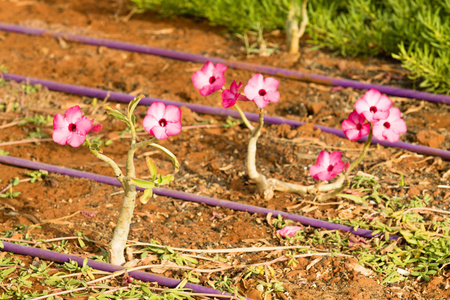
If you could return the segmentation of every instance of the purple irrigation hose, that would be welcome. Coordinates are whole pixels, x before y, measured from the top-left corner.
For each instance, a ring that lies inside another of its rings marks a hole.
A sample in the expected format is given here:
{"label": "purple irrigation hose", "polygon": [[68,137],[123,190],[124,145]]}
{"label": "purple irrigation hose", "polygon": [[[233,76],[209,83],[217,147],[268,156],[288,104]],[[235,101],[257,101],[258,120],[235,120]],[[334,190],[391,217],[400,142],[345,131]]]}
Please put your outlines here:
{"label": "purple irrigation hose", "polygon": [[56,38],[63,38],[67,40],[91,45],[104,46],[109,48],[159,56],[173,59],[203,63],[210,61],[214,63],[222,63],[232,68],[248,70],[272,75],[286,77],[306,81],[336,86],[349,87],[359,89],[369,89],[374,88],[385,94],[396,96],[419,99],[435,102],[450,104],[450,96],[446,95],[423,92],[381,85],[365,83],[352,80],[335,78],[326,76],[260,65],[256,65],[214,57],[210,57],[183,52],[118,41],[107,39],[97,38],[73,34],[68,34],[59,32],[55,32],[0,22],[0,30],[31,35],[44,35]]}
{"label": "purple irrigation hose", "polygon": [[[283,217],[303,224],[304,225],[332,230],[340,230],[364,237],[370,238],[374,236],[373,231],[364,229],[353,229],[352,227],[315,219],[311,218],[270,209],[219,199],[203,196],[162,188],[154,188],[153,192],[158,195],[170,197],[193,202],[203,203],[212,206],[218,206],[251,213],[264,214],[272,214],[275,218],[279,215]],[[117,178],[76,170],[57,166],[49,164],[35,162],[19,158],[8,156],[0,156],[0,163],[31,169],[42,170],[69,176],[89,179],[115,186],[121,186]],[[391,235],[389,239],[398,239],[398,236]],[[145,189],[137,187],[140,191]]]}
{"label": "purple irrigation hose", "polygon": [[[76,261],[79,265],[83,265],[85,258],[73,255],[65,254],[38,248],[30,247],[7,242],[3,242],[3,248],[0,244],[0,250],[23,255],[28,255],[34,257],[38,257],[42,259],[50,260],[63,263],[64,262]],[[181,281],[174,279],[161,276],[141,271],[132,271],[127,273],[136,279],[148,282],[157,282],[161,285],[166,287],[175,288]],[[216,295],[215,298],[224,299],[222,300],[229,299],[229,297],[220,297],[220,295],[226,295],[231,296],[231,294],[220,291],[210,288],[190,283],[186,283],[185,288],[192,289],[193,293],[198,293]],[[87,265],[91,268],[112,273],[123,270],[126,268],[115,265],[90,259],[87,259]],[[245,298],[251,300],[253,299]]]}
{"label": "purple irrigation hose", "polygon": [[[19,82],[26,82],[34,85],[39,84],[46,87],[51,90],[74,94],[101,99],[108,97],[109,100],[127,103],[131,101],[135,96],[128,94],[81,86],[62,83],[53,81],[34,78],[8,73],[0,73],[3,78]],[[236,118],[240,118],[239,114],[236,110],[220,108],[195,104],[155,98],[144,97],[140,102],[141,105],[149,105],[156,101],[160,101],[166,104],[170,104],[178,106],[184,106],[196,112],[213,115],[228,116]],[[386,141],[381,141],[373,138],[372,143],[390,147],[395,147],[422,154],[434,156],[439,156],[450,161],[450,151],[402,142],[397,142],[393,143]],[[283,118],[270,116],[264,116],[264,122],[270,124],[287,124],[296,127],[306,124],[303,122]],[[319,125],[315,125],[315,128],[319,128],[324,132],[333,134],[346,139],[346,137],[342,130],[334,128]],[[251,113],[245,113],[248,119],[252,121],[258,122],[259,114]],[[363,143],[368,137],[364,137],[358,141]]]}

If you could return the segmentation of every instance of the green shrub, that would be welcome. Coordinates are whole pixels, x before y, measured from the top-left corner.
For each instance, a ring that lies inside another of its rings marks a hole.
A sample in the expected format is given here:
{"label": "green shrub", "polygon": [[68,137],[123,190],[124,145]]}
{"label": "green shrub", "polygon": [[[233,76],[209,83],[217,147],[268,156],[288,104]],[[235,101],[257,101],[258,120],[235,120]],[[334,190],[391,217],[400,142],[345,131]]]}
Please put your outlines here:
{"label": "green shrub", "polygon": [[279,28],[283,28],[285,23],[290,0],[247,0],[243,1],[235,0],[192,0],[188,1],[180,0],[131,0],[140,12],[147,10],[157,11],[164,16],[183,15],[189,15],[208,19],[212,25],[218,25],[227,27],[230,31],[240,33],[245,33],[249,31],[268,30],[273,30]]}
{"label": "green shrub", "polygon": [[309,7],[310,25],[308,32],[317,48],[325,47],[341,55],[359,56],[376,55],[391,55],[396,59],[400,60],[403,66],[409,70],[411,79],[421,79],[420,87],[434,92],[450,94],[450,0],[346,0],[342,1],[324,0],[314,0]]}
{"label": "green shrub", "polygon": [[[344,56],[374,56],[378,55],[391,56],[400,61],[404,67],[411,72],[409,77],[414,80],[419,80],[419,87],[435,92],[450,94],[450,0],[313,0],[308,3],[309,24],[307,31],[311,38],[310,42],[316,45],[313,49],[325,48]],[[240,33],[263,30],[284,29],[285,23],[289,10],[290,0],[193,0],[189,1],[179,0],[131,0],[140,11],[153,10],[166,16],[179,15],[189,15],[208,19],[212,25],[226,26],[230,31]]]}

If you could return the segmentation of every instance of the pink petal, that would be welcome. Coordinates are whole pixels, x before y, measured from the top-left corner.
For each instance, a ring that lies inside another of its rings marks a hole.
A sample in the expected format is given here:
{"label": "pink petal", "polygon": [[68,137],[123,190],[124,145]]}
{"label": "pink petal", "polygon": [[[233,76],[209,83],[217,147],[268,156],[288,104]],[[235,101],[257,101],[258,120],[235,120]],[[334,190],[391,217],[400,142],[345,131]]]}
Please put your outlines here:
{"label": "pink petal", "polygon": [[165,130],[165,131],[168,137],[169,136],[176,135],[180,133],[182,129],[182,127],[181,122],[170,122],[166,125]]}
{"label": "pink petal", "polygon": [[252,77],[248,82],[244,89],[245,94],[248,99],[253,100],[255,99],[255,97],[259,96],[259,90],[263,88],[263,75],[261,74],[256,74],[252,76]]}
{"label": "pink petal", "polygon": [[389,111],[386,111],[378,110],[376,113],[372,114],[372,122],[375,122],[379,120],[386,120],[389,116]]}
{"label": "pink petal", "polygon": [[370,130],[370,124],[366,124],[368,123],[364,124],[363,123],[362,128],[360,132],[361,136],[365,136],[369,134]]}
{"label": "pink petal", "polygon": [[75,123],[76,127],[76,131],[77,133],[85,136],[92,128],[92,121],[86,117],[84,116],[83,116]]}
{"label": "pink petal", "polygon": [[332,152],[329,156],[329,160],[330,160],[329,164],[332,165],[334,165],[340,162],[343,162],[341,161],[341,157],[342,153],[339,151],[336,151]]}
{"label": "pink petal", "polygon": [[159,126],[155,126],[152,128],[150,133],[155,136],[158,140],[163,140],[168,138],[169,137],[166,133],[166,132],[165,128],[158,125]]}
{"label": "pink petal", "polygon": [[201,71],[203,73],[209,77],[213,75],[214,68],[214,64],[212,62],[208,61],[207,61],[202,68]]}
{"label": "pink petal", "polygon": [[368,103],[363,99],[361,97],[355,104],[355,106],[354,106],[358,114],[362,114],[364,112],[369,112],[370,107]]}
{"label": "pink petal", "polygon": [[143,121],[143,126],[146,132],[147,132],[150,134],[153,127],[158,126],[159,126],[159,120],[157,120],[154,116],[150,115],[146,115],[146,116]]}
{"label": "pink petal", "polygon": [[345,129],[347,130],[343,130],[347,138],[352,141],[359,140],[362,136],[360,131],[356,129]]}
{"label": "pink petal", "polygon": [[266,101],[266,99],[258,94],[257,95],[256,97],[252,99],[259,108],[265,108],[269,103],[269,101]]}
{"label": "pink petal", "polygon": [[54,130],[64,128],[68,130],[69,123],[67,121],[65,117],[60,114],[56,114],[53,120],[53,126]]}
{"label": "pink petal", "polygon": [[296,232],[303,229],[302,227],[298,226],[287,226],[281,229],[276,231],[276,233],[279,233],[283,238],[288,237],[290,237],[295,236]]}
{"label": "pink petal", "polygon": [[319,180],[319,176],[318,178],[319,173],[324,172],[324,168],[322,166],[318,165],[314,165],[310,167],[310,175],[315,179]]}
{"label": "pink petal", "polygon": [[237,94],[239,90],[242,86],[243,85],[240,81],[238,85],[234,79],[231,85],[230,88],[230,90],[235,94]]}
{"label": "pink petal", "polygon": [[55,142],[61,145],[66,145],[67,143],[67,141],[71,133],[68,129],[67,127],[63,128],[59,128],[54,130],[52,137]]}
{"label": "pink petal", "polygon": [[71,124],[71,123],[75,124],[83,115],[83,114],[79,106],[77,105],[66,110],[64,116],[68,123]]}
{"label": "pink petal", "polygon": [[321,172],[320,172],[317,174],[315,179],[317,179],[323,181],[328,181],[335,177],[335,175],[333,176],[334,175],[326,170]]}
{"label": "pink petal", "polygon": [[201,71],[196,71],[192,76],[192,78],[191,79],[193,84],[196,89],[200,90],[205,86],[209,85],[209,78],[212,77],[205,74]]}
{"label": "pink petal", "polygon": [[276,91],[280,83],[279,82],[279,81],[271,77],[269,77],[264,80],[264,88],[266,91],[270,91],[272,92]]}
{"label": "pink petal", "polygon": [[148,109],[147,114],[152,116],[159,121],[160,119],[164,118],[166,107],[164,104],[164,103],[158,101],[153,103],[152,103]]}
{"label": "pink petal", "polygon": [[354,121],[350,118],[350,115],[349,118],[344,120],[342,123],[342,129],[345,133],[346,130],[349,130],[356,129],[356,125]]}
{"label": "pink petal", "polygon": [[319,154],[316,165],[323,166],[326,168],[330,165],[330,156],[328,152],[322,150]]}
{"label": "pink petal", "polygon": [[383,95],[381,95],[377,104],[376,105],[379,110],[387,111],[391,108],[393,103],[392,102],[387,96]]}
{"label": "pink petal", "polygon": [[342,161],[340,161],[333,165],[334,167],[332,171],[331,170],[330,174],[330,176],[331,174],[333,179],[336,175],[341,173],[345,167],[345,163]]}
{"label": "pink petal", "polygon": [[277,91],[268,91],[266,95],[264,97],[266,101],[269,101],[274,103],[278,102],[280,97],[280,93]]}
{"label": "pink petal", "polygon": [[168,105],[165,107],[165,111],[164,118],[165,118],[167,122],[179,122],[181,118],[181,111],[179,107],[172,105]]}
{"label": "pink petal", "polygon": [[398,141],[400,136],[401,135],[397,133],[393,130],[385,130],[383,133],[383,134],[387,139],[388,141],[393,143]]}
{"label": "pink petal", "polygon": [[224,77],[224,74],[228,67],[220,63],[217,63],[215,67],[214,66],[213,75],[216,77]]}
{"label": "pink petal", "polygon": [[382,123],[383,122],[379,122],[379,123],[374,124],[373,129],[373,135],[376,139],[381,140],[381,141],[386,140],[386,136],[385,138],[384,133],[385,128]]}
{"label": "pink petal", "polygon": [[67,140],[67,144],[71,145],[73,147],[79,147],[85,141],[86,137],[86,136],[76,132],[74,132],[70,134]]}
{"label": "pink petal", "polygon": [[222,105],[224,108],[228,108],[234,106],[237,100],[234,93],[230,90],[227,89],[222,92]]}
{"label": "pink petal", "polygon": [[101,131],[102,129],[102,125],[100,124],[96,124],[96,125],[92,127],[91,132],[96,133]]}
{"label": "pink petal", "polygon": [[215,91],[221,89],[216,87],[218,86],[212,85],[211,86],[208,82],[208,85],[205,85],[202,89],[201,87],[200,91],[199,91],[201,95],[205,97],[211,94]]}
{"label": "pink petal", "polygon": [[407,128],[406,124],[403,119],[399,119],[393,124],[394,128],[394,131],[399,134],[402,134],[407,132]]}
{"label": "pink petal", "polygon": [[369,107],[372,106],[376,105],[382,95],[381,94],[378,90],[374,89],[371,89],[365,93],[361,99],[362,99],[367,103]]}

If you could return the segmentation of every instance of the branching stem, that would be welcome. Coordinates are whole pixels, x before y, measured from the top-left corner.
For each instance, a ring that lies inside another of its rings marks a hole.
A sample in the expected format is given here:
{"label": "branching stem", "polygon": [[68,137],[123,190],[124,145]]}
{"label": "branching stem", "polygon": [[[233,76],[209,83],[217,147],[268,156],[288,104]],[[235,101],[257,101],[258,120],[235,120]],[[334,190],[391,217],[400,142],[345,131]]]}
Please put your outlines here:
{"label": "branching stem", "polygon": [[[266,199],[271,199],[275,191],[285,192],[299,194],[303,194],[333,191],[332,195],[336,194],[344,189],[346,185],[345,177],[341,175],[335,182],[328,184],[322,184],[305,186],[297,184],[284,182],[276,179],[268,179],[257,171],[256,166],[256,157],[257,141],[261,133],[261,130],[264,124],[264,113],[262,109],[259,109],[259,119],[258,126],[252,130],[248,146],[247,163],[247,168],[248,174],[251,180],[256,183],[259,193]],[[323,196],[329,196],[330,194]]]}

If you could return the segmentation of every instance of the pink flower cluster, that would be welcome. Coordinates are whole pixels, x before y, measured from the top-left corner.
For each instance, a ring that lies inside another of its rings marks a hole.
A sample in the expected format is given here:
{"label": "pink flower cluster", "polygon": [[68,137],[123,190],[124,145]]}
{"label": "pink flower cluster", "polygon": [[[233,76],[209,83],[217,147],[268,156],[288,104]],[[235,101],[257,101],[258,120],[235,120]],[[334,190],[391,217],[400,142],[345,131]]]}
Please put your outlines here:
{"label": "pink flower cluster", "polygon": [[[400,136],[407,131],[406,123],[404,121],[401,117],[401,113],[399,109],[395,107],[392,107],[392,102],[387,96],[383,95],[376,89],[371,89],[364,94],[362,98],[355,103],[355,110],[350,114],[348,119],[344,120],[342,124],[342,128],[348,139],[353,140],[358,140],[369,133],[370,129],[372,123],[374,137],[382,141],[387,140],[390,142],[397,142]],[[366,119],[369,123],[365,123]]]}
{"label": "pink flower cluster", "polygon": [[[53,133],[53,140],[57,143],[63,145],[69,144],[73,147],[79,147],[86,140],[86,135],[90,132],[99,132],[102,128],[102,124],[93,125],[94,121],[84,116],[79,106],[77,105],[66,110],[64,116],[60,114],[56,114],[53,121],[54,132]],[[179,134],[182,128],[181,121],[181,110],[177,107],[173,105],[169,105],[165,106],[162,102],[154,102],[149,108],[146,116],[143,121],[143,126],[146,131],[160,140],[167,139],[169,136]]]}
{"label": "pink flower cluster", "polygon": [[[264,78],[262,74],[254,74],[244,89],[245,95],[241,94],[239,91],[242,86],[240,81],[238,85],[234,80],[229,89],[224,89],[222,93],[222,107],[227,108],[232,107],[238,100],[243,101],[252,101],[260,108],[264,108],[271,102],[275,103],[279,101],[280,94],[277,90],[279,85],[279,81],[271,77]],[[202,96],[207,96],[216,91],[223,89],[225,82],[225,78],[224,74],[227,69],[225,65],[219,63],[215,65],[209,61],[200,70],[195,72],[192,76],[192,81],[195,88],[199,90]]]}
{"label": "pink flower cluster", "polygon": [[[379,140],[388,140],[391,142],[397,142],[400,136],[407,131],[406,124],[401,117],[401,113],[399,109],[392,106],[392,102],[387,96],[383,95],[378,90],[372,89],[363,94],[365,95],[355,103],[355,110],[350,114],[348,118],[342,122],[342,129],[349,140],[357,140],[369,134],[372,129],[373,136]],[[341,152],[335,151],[331,154],[325,151],[321,151],[318,157],[316,164],[310,168],[310,173],[312,177],[318,180],[327,181],[333,178],[344,170],[348,168],[349,164],[345,164],[341,159]]]}

